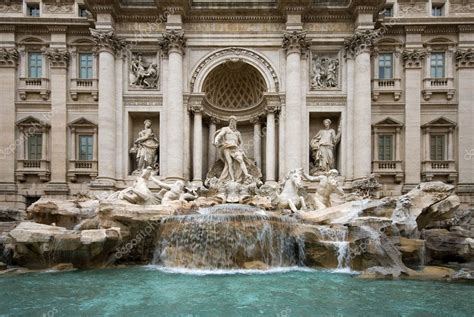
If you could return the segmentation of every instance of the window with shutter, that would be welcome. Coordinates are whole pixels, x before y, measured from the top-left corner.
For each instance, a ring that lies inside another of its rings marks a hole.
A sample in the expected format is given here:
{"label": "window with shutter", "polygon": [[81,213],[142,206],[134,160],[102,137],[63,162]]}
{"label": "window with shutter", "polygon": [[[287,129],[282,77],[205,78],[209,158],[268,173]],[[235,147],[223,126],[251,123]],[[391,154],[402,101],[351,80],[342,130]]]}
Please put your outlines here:
{"label": "window with shutter", "polygon": [[31,160],[41,160],[42,158],[42,134],[33,134],[28,137],[28,159]]}

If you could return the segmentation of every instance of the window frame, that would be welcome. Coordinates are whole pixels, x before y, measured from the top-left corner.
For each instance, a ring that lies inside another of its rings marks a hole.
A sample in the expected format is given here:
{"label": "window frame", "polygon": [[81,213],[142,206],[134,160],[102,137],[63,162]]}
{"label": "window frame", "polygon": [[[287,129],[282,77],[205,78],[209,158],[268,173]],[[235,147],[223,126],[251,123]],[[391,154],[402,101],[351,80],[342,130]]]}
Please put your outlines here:
{"label": "window frame", "polygon": [[[395,135],[392,133],[387,133],[381,132],[378,136],[378,140],[377,144],[378,148],[378,156],[377,160],[380,161],[394,161],[395,147]],[[386,152],[385,154],[385,150],[387,145],[385,143],[381,145],[381,141],[385,139],[390,139],[389,154],[388,158]]]}
{"label": "window frame", "polygon": [[[27,64],[28,78],[42,78],[43,76],[43,58],[44,58],[42,53],[37,51],[29,51],[27,54]],[[35,62],[36,64],[39,60],[39,65],[32,65],[32,56],[38,56],[39,58],[40,59],[36,58]],[[33,66],[35,70],[36,71],[32,72]],[[33,74],[34,73],[36,73],[34,77]]]}
{"label": "window frame", "polygon": [[[93,161],[94,159],[94,135],[92,134],[80,133],[77,136],[77,160],[82,161]],[[85,157],[83,156],[82,149],[83,145],[85,145],[80,142],[85,138],[86,138],[90,141],[85,144],[86,148]]]}
{"label": "window frame", "polygon": [[[448,150],[447,137],[448,139],[447,133],[437,132],[432,132],[431,134],[430,132],[429,157],[430,161],[446,161],[448,156]],[[438,146],[439,145],[435,144],[435,154],[433,151],[433,139],[436,139],[440,137],[442,137],[442,141],[441,150],[437,148]],[[441,158],[438,157],[438,154],[441,154]],[[437,153],[440,152],[442,153]]]}
{"label": "window frame", "polygon": [[[378,54],[378,78],[381,79],[394,79],[394,54],[391,52],[383,52]],[[390,64],[391,65],[387,66],[387,61],[384,57],[390,56]],[[387,69],[389,69],[390,73],[388,77],[385,76],[386,74]],[[384,64],[382,66],[381,64],[382,60]],[[383,70],[382,72],[380,71]]]}
{"label": "window frame", "polygon": [[[27,156],[28,160],[35,160],[35,161],[43,159],[42,154],[43,146],[43,133],[33,133],[33,134],[27,136]],[[36,142],[35,144],[31,144],[34,139]],[[36,151],[31,151],[32,148],[35,148]]]}
{"label": "window frame", "polygon": [[[434,17],[440,17],[445,16],[445,4],[443,3],[432,3],[431,8],[431,16]],[[440,14],[435,14],[435,12],[438,13]]]}
{"label": "window frame", "polygon": [[[89,52],[79,52],[78,55],[78,78],[81,79],[93,79],[94,75],[94,54]],[[88,56],[91,58],[86,60],[86,66],[82,67],[82,57],[84,56]],[[83,68],[85,69],[87,73],[85,77],[83,77]]]}
{"label": "window frame", "polygon": [[[430,77],[433,78],[445,78],[446,76],[446,53],[444,52],[432,52],[430,55]],[[434,60],[432,58],[436,56],[437,57],[441,56],[441,58],[437,58]],[[438,73],[441,69],[442,73],[440,77]],[[443,62],[440,66],[439,62]]]}
{"label": "window frame", "polygon": [[[29,17],[40,17],[41,15],[41,7],[39,2],[34,2],[30,3],[26,3],[26,15]],[[37,12],[37,15],[34,15],[33,12]]]}

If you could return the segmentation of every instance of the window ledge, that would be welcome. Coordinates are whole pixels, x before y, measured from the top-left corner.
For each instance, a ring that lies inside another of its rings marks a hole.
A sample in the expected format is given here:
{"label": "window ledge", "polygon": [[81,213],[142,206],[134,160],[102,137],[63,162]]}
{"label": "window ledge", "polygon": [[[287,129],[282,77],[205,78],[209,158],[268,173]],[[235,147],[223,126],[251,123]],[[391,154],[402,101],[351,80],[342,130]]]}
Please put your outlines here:
{"label": "window ledge", "polygon": [[35,93],[40,94],[43,100],[48,100],[50,93],[49,83],[49,79],[45,78],[20,78],[20,84],[18,89],[21,100],[26,100],[29,93]]}
{"label": "window ledge", "polygon": [[17,168],[15,174],[18,181],[23,182],[26,180],[26,175],[37,175],[41,180],[41,181],[45,182],[50,180],[50,162],[47,160],[17,160]]}
{"label": "window ledge", "polygon": [[423,96],[426,101],[430,100],[432,93],[442,93],[446,94],[447,99],[450,100],[454,97],[455,92],[454,85],[454,78],[425,78],[423,81]]}
{"label": "window ledge", "polygon": [[402,93],[401,86],[401,78],[393,78],[391,79],[372,79],[372,100],[377,101],[380,94],[393,94],[394,100],[397,101],[400,99]]}
{"label": "window ledge", "polygon": [[94,101],[98,101],[98,80],[96,79],[88,79],[74,78],[72,79],[71,80],[71,85],[70,92],[71,98],[75,101],[79,100],[78,99],[78,95],[81,94],[89,94],[93,97]]}

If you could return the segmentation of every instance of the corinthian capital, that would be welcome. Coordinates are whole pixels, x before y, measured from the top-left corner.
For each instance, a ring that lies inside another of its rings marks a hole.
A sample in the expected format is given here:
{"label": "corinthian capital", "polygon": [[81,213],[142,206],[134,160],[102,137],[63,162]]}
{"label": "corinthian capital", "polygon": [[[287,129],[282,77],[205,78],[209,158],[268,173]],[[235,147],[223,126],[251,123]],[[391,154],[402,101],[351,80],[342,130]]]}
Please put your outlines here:
{"label": "corinthian capital", "polygon": [[283,36],[282,48],[288,53],[286,54],[293,52],[304,53],[309,47],[310,43],[306,38],[306,33],[302,31],[294,31],[292,32],[285,32]]}
{"label": "corinthian capital", "polygon": [[18,58],[18,51],[14,48],[0,48],[0,67],[16,67],[17,62]]}
{"label": "corinthian capital", "polygon": [[422,67],[422,63],[424,59],[426,56],[426,51],[422,49],[415,49],[411,50],[404,50],[402,54],[402,58],[404,63],[405,68],[418,68]]}
{"label": "corinthian capital", "polygon": [[122,39],[116,36],[113,30],[103,30],[89,29],[93,40],[97,50],[107,50],[115,53],[121,50],[125,47],[125,40]]}
{"label": "corinthian capital", "polygon": [[68,49],[52,48],[46,48],[43,53],[47,57],[50,62],[52,67],[67,67],[70,59],[70,53],[66,50]]}
{"label": "corinthian capital", "polygon": [[470,48],[468,49],[458,49],[456,52],[456,65],[458,68],[463,67],[474,67],[474,51]]}
{"label": "corinthian capital", "polygon": [[380,36],[380,32],[377,30],[364,30],[362,31],[356,31],[353,36],[344,40],[344,45],[345,53],[347,57],[354,57],[362,53],[370,53],[373,47],[375,42]]}
{"label": "corinthian capital", "polygon": [[180,31],[173,30],[162,33],[163,38],[160,42],[159,44],[162,51],[165,56],[167,56],[171,50],[179,53],[184,55],[184,50],[186,46],[186,40],[184,37],[184,32]]}

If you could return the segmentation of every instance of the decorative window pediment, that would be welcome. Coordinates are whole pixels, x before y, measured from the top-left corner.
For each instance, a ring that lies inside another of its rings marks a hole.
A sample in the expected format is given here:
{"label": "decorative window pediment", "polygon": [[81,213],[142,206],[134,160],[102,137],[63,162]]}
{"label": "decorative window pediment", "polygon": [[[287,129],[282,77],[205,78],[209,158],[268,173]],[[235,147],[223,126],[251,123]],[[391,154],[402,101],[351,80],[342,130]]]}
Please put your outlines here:
{"label": "decorative window pediment", "polygon": [[442,128],[452,128],[456,127],[456,123],[444,117],[440,117],[427,123],[423,125],[422,124],[422,128],[435,128],[433,127]]}
{"label": "decorative window pediment", "polygon": [[16,122],[17,127],[19,127],[28,128],[33,126],[45,128],[49,128],[50,126],[49,124],[36,118],[32,116],[28,116],[28,117],[22,119]]}
{"label": "decorative window pediment", "polygon": [[80,118],[75,120],[68,124],[69,127],[80,128],[82,127],[87,128],[96,128],[97,126],[98,125],[94,123],[83,117]]}
{"label": "decorative window pediment", "polygon": [[400,122],[392,118],[388,117],[374,124],[373,127],[390,127],[399,128],[403,127],[403,123]]}

